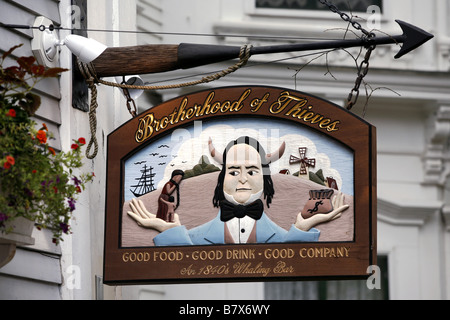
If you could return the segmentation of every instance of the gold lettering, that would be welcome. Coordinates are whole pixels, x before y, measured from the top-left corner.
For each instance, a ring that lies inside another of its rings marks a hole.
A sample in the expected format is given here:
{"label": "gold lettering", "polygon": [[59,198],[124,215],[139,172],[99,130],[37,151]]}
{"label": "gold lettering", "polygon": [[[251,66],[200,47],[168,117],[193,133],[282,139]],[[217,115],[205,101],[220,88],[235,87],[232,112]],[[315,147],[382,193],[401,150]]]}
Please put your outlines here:
{"label": "gold lettering", "polygon": [[257,98],[253,99],[251,103],[250,104],[251,108],[251,112],[255,113],[258,112],[262,105],[266,102],[267,102],[270,95],[269,93],[266,93],[262,99]]}
{"label": "gold lettering", "polygon": [[244,107],[243,103],[248,97],[251,93],[251,89],[247,89],[241,96],[238,101],[233,102],[233,103],[230,108],[230,112],[235,112],[239,111]]}
{"label": "gold lettering", "polygon": [[347,248],[343,247],[345,248],[343,248],[345,252],[345,257],[349,257],[349,250],[351,249]]}
{"label": "gold lettering", "polygon": [[321,114],[316,114],[314,118],[312,120],[311,118],[311,122],[312,124],[316,124],[318,123],[324,119],[324,116],[320,115]]}
{"label": "gold lettering", "polygon": [[213,99],[215,95],[215,93],[213,90],[207,97],[203,105],[203,107],[200,113],[200,115],[202,115],[206,114],[206,115],[210,114],[211,109],[211,105],[210,104]]}
{"label": "gold lettering", "polygon": [[282,93],[281,94],[276,102],[272,104],[269,110],[272,114],[278,114],[285,110],[288,105],[294,100],[295,101],[300,101],[303,99],[293,96],[291,96],[289,92],[287,91],[286,91]]}
{"label": "gold lettering", "polygon": [[221,106],[221,103],[219,102],[215,102],[212,107],[211,110],[211,114],[214,114],[218,112]]}
{"label": "gold lettering", "polygon": [[[253,90],[247,89],[240,95],[239,99],[232,101],[229,100],[213,102],[215,97],[215,92],[211,90],[202,103],[189,106],[188,96],[183,98],[179,106],[174,108],[172,112],[156,120],[154,113],[150,113],[140,118],[135,135],[136,142],[141,143],[150,138],[156,132],[167,129],[168,127],[193,118],[220,113],[238,112],[244,108],[244,103],[251,94]],[[331,132],[335,132],[339,130],[340,121],[335,121],[315,112],[313,105],[309,104],[308,99],[292,95],[287,91],[281,93],[277,100],[269,108],[269,112],[273,114],[279,114],[283,112],[285,116],[289,116],[296,119],[316,125],[321,129]],[[250,111],[254,113],[258,112],[264,103],[267,103],[271,93],[265,93],[263,97],[259,98],[253,98],[249,103]]]}
{"label": "gold lettering", "polygon": [[349,256],[349,248],[341,247],[322,247],[318,248],[301,248],[298,252],[300,257],[304,259],[306,258],[310,259],[315,258],[348,258]]}
{"label": "gold lettering", "polygon": [[287,249],[267,249],[264,251],[264,255],[266,259],[290,259],[294,257],[295,255],[295,253],[293,249],[289,248]]}
{"label": "gold lettering", "polygon": [[336,121],[332,123],[328,126],[327,127],[327,131],[330,132],[334,132],[339,130],[340,129],[336,126],[340,123],[340,121]]}
{"label": "gold lettering", "polygon": [[301,258],[305,258],[307,257],[306,253],[307,249],[305,248],[301,248],[303,249],[300,249],[299,253],[301,257]]}
{"label": "gold lettering", "polygon": [[322,254],[323,248],[315,248],[315,256],[318,257],[322,257]]}
{"label": "gold lettering", "polygon": [[221,260],[223,257],[223,252],[219,250],[203,250],[201,251],[194,251],[191,256],[193,260],[199,260],[203,261],[208,260]]}
{"label": "gold lettering", "polygon": [[261,275],[266,276],[271,272],[271,268],[267,268],[263,267],[263,263],[261,262],[254,266],[253,266],[251,262],[245,263],[241,263],[239,262],[233,265],[233,273],[236,274],[263,274]]}
{"label": "gold lettering", "polygon": [[232,249],[227,249],[226,252],[226,259],[237,259],[235,260],[242,259],[255,259],[255,249],[236,249],[230,250]]}
{"label": "gold lettering", "polygon": [[183,260],[184,256],[184,254],[180,251],[156,251],[154,252],[153,261],[168,261],[172,262],[175,261],[179,261]]}
{"label": "gold lettering", "polygon": [[163,119],[161,121],[160,127],[163,129],[165,129],[167,126],[169,122],[169,121],[168,117],[163,117]]}
{"label": "gold lettering", "polygon": [[140,143],[144,141],[150,137],[153,133],[153,129],[152,124],[154,120],[154,116],[152,112],[144,117],[139,119],[139,121],[138,128],[136,132],[135,137],[136,142]]}
{"label": "gold lettering", "polygon": [[292,117],[297,117],[295,118],[301,119],[305,113],[313,108],[311,105],[306,108],[308,109],[303,110],[302,108],[306,105],[308,101],[305,99],[298,103],[285,114],[288,115],[292,115]]}
{"label": "gold lettering", "polygon": [[275,274],[286,273],[292,273],[294,272],[294,268],[292,266],[288,266],[284,261],[279,261],[273,270],[273,271]]}
{"label": "gold lettering", "polygon": [[329,124],[330,126],[331,120],[332,119],[326,119],[322,120],[319,124],[319,127],[323,129],[326,129]]}
{"label": "gold lettering", "polygon": [[175,123],[177,123],[180,121],[180,117],[182,122],[185,118],[185,110],[184,110],[188,102],[188,99],[186,98],[184,98],[181,105],[180,106],[178,111],[178,115],[176,119],[175,118]]}
{"label": "gold lettering", "polygon": [[190,119],[194,116],[195,110],[195,108],[190,108],[189,110],[188,108],[186,115],[186,119]]}
{"label": "gold lettering", "polygon": [[231,102],[229,101],[225,101],[221,107],[220,111],[221,113],[225,113],[228,112],[228,111],[231,107]]}
{"label": "gold lettering", "polygon": [[[322,129],[326,130],[329,132],[334,132],[339,130],[338,124],[340,124],[340,121],[334,121],[314,112],[314,105],[308,105],[308,99],[303,98],[292,95],[287,91],[281,93],[277,101],[272,104],[269,109],[269,112],[273,114],[278,114],[284,111],[284,115],[292,117],[305,122],[317,125]],[[254,99],[251,104],[252,112],[258,111],[260,107],[259,103],[259,99]],[[294,106],[290,106],[294,103]]]}
{"label": "gold lettering", "polygon": [[128,262],[146,262],[150,261],[150,253],[146,252],[125,252],[122,256],[122,261],[127,263]]}
{"label": "gold lettering", "polygon": [[313,112],[309,112],[307,113],[303,116],[303,120],[306,122],[309,122],[314,116],[315,118],[315,113]]}

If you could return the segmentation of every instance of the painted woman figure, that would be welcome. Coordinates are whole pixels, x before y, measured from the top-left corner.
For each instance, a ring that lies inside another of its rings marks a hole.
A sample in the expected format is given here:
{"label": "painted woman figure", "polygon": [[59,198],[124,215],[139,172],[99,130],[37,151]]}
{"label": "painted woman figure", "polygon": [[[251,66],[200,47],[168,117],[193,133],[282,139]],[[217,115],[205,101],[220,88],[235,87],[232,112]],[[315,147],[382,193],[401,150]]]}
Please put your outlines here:
{"label": "painted woman figure", "polygon": [[174,170],[172,173],[171,178],[164,186],[160,195],[158,199],[158,209],[156,217],[170,223],[169,208],[167,203],[175,190],[176,190],[176,196],[177,200],[176,204],[175,209],[178,208],[180,202],[179,185],[184,176],[184,172],[181,170]]}

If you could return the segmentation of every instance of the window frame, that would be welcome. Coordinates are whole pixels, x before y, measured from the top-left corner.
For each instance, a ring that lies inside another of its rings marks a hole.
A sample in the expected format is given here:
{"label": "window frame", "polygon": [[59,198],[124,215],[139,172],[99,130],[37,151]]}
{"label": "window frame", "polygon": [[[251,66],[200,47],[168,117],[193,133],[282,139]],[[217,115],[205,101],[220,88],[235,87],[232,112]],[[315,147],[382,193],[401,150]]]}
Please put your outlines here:
{"label": "window frame", "polygon": [[[245,3],[245,11],[248,16],[263,17],[288,18],[305,18],[307,19],[312,18],[317,19],[338,20],[342,18],[337,14],[332,14],[332,12],[328,10],[313,10],[291,9],[263,8],[256,7],[256,0],[247,0]],[[382,0],[382,7],[381,18],[382,22],[385,21],[386,14],[387,8],[385,0]],[[366,12],[355,12],[353,15],[363,19],[367,19],[372,15]],[[344,9],[340,9],[350,15],[351,15],[346,8]]]}

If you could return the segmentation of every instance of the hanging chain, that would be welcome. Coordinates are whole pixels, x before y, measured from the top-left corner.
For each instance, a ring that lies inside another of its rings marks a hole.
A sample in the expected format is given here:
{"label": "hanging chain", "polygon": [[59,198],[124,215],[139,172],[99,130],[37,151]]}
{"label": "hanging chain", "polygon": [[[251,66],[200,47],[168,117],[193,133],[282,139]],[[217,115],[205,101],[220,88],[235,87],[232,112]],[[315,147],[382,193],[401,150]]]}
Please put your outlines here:
{"label": "hanging chain", "polygon": [[[127,100],[126,102],[127,108],[130,114],[134,117],[138,116],[137,115],[137,109],[136,104],[134,100],[131,96],[129,92],[129,89],[124,87],[122,90],[124,95]],[[125,80],[125,76],[123,76],[123,80],[121,84],[122,85],[127,84]]]}
{"label": "hanging chain", "polygon": [[138,116],[137,115],[137,110],[135,101],[131,97],[128,89],[127,88],[123,88],[123,92],[127,100],[126,102],[129,113],[134,117]]}
{"label": "hanging chain", "polygon": [[334,5],[326,0],[318,0],[321,4],[325,5],[333,12],[338,14],[342,19],[344,21],[352,25],[357,31],[361,31],[364,35],[364,38],[367,43],[366,47],[367,49],[364,59],[361,63],[358,68],[358,75],[355,84],[348,97],[346,106],[347,110],[351,110],[356,103],[359,97],[360,91],[360,86],[368,72],[370,63],[369,63],[372,52],[375,50],[376,46],[372,44],[370,44],[371,40],[375,38],[376,34],[368,31],[362,27],[362,25],[347,14],[339,10],[339,8]]}
{"label": "hanging chain", "polygon": [[370,32],[364,29],[360,23],[356,21],[351,17],[347,14],[339,10],[339,8],[326,0],[318,0],[321,4],[326,5],[333,13],[337,13],[341,17],[343,21],[350,23],[357,31],[361,31],[368,39],[376,37],[376,33]]}
{"label": "hanging chain", "polygon": [[372,45],[368,47],[366,54],[363,60],[358,68],[358,75],[354,87],[349,94],[347,101],[347,105],[346,106],[347,110],[351,110],[356,103],[359,97],[360,91],[360,86],[368,72],[370,63],[369,64],[370,57],[372,53],[376,46]]}

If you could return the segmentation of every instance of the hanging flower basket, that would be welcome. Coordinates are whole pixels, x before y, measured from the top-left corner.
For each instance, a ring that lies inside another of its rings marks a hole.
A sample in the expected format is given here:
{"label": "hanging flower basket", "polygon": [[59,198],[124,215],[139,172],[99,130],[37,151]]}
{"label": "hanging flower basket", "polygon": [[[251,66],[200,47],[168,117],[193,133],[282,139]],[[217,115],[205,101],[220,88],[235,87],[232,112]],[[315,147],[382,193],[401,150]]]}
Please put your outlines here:
{"label": "hanging flower basket", "polygon": [[28,220],[39,229],[44,228],[50,229],[53,233],[53,242],[58,243],[62,238],[62,234],[70,233],[70,220],[75,209],[77,197],[85,187],[85,184],[93,179],[93,174],[77,174],[78,169],[83,167],[81,149],[86,142],[84,138],[74,140],[70,152],[57,152],[47,143],[54,137],[45,123],[39,125],[31,118],[42,103],[40,97],[31,92],[35,85],[44,78],[59,76],[66,69],[56,68],[46,69],[42,66],[35,64],[35,57],[21,57],[17,59],[17,66],[3,67],[4,62],[18,46],[1,55],[0,64],[0,241],[3,236],[13,238],[15,233],[19,231],[18,225]]}
{"label": "hanging flower basket", "polygon": [[0,231],[0,244],[30,245],[33,245],[35,241],[32,235],[35,223],[33,221],[20,216],[15,219],[8,221],[4,222],[5,230],[9,230],[8,232],[4,231]]}

